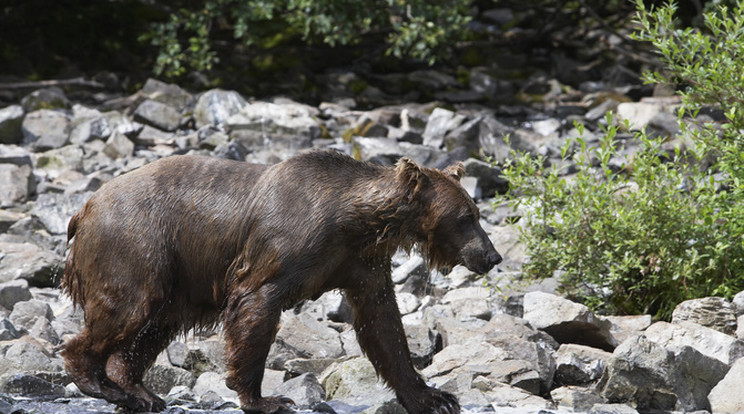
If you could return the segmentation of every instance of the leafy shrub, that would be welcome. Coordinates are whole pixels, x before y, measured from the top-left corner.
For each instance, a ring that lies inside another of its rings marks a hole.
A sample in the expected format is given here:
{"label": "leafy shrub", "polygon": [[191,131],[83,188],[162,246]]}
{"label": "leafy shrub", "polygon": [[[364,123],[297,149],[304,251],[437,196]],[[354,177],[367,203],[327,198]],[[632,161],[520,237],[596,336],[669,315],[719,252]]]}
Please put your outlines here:
{"label": "leafy shrub", "polygon": [[579,171],[570,178],[563,167],[546,165],[546,159],[515,154],[504,170],[512,186],[510,199],[525,211],[522,236],[530,252],[530,260],[523,271],[534,278],[558,275],[565,293],[599,311],[624,314],[649,313],[667,320],[677,302],[691,298],[713,295],[730,297],[744,288],[744,140],[740,137],[744,124],[744,77],[744,30],[744,8],[741,1],[731,17],[725,7],[705,14],[705,31],[675,28],[673,22],[674,4],[648,12],[640,0],[637,4],[639,26],[638,39],[652,42],[661,55],[669,75],[647,74],[648,81],[665,82],[674,81],[685,86],[680,118],[687,114],[696,115],[703,104],[719,105],[726,118],[723,123],[706,122],[680,123],[683,135],[694,144],[684,152],[678,147],[672,155],[661,150],[661,141],[641,132],[629,138],[637,141],[640,147],[628,163],[621,162],[622,144],[611,116],[597,146],[589,146],[581,135],[563,147],[563,165],[575,165]]}
{"label": "leafy shrub", "polygon": [[298,37],[309,43],[323,43],[332,46],[358,43],[364,35],[376,34],[386,41],[388,54],[398,57],[404,56],[432,62],[444,52],[451,42],[463,36],[470,17],[468,12],[469,0],[349,0],[207,0],[195,9],[182,9],[171,15],[169,20],[159,24],[143,38],[159,49],[159,55],[156,62],[156,72],[172,76],[183,74],[187,69],[208,70],[219,59],[214,49],[216,25],[229,30],[234,38],[247,47],[268,48]]}

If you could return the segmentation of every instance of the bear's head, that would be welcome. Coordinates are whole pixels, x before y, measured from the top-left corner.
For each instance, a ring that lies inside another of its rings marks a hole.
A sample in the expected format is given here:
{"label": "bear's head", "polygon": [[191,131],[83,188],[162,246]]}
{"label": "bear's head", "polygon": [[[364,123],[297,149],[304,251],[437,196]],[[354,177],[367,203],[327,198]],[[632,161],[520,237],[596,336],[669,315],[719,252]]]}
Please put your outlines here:
{"label": "bear's head", "polygon": [[461,185],[460,180],[464,174],[464,167],[461,162],[441,170],[422,167],[407,158],[402,158],[396,165],[397,177],[407,189],[413,201],[419,206],[420,213],[415,221],[416,244],[430,266],[437,268],[452,267],[459,264],[476,273],[482,274],[486,273],[503,260],[479,223],[480,213],[473,200]]}

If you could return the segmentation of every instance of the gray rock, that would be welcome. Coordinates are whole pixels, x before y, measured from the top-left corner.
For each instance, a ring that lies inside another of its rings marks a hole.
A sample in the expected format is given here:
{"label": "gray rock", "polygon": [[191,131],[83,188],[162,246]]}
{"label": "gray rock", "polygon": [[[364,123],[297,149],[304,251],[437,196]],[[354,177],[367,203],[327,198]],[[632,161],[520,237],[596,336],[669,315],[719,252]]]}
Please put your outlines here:
{"label": "gray rock", "polygon": [[16,279],[25,279],[32,286],[53,286],[56,278],[61,271],[62,261],[61,257],[49,251],[30,243],[12,243],[0,242],[0,283]]}
{"label": "gray rock", "polygon": [[58,87],[48,87],[50,88],[40,89],[32,92],[21,99],[21,104],[26,112],[30,112],[42,109],[66,109],[70,108],[70,102],[63,90]]}
{"label": "gray rock", "polygon": [[65,396],[65,388],[61,385],[52,383],[34,375],[22,373],[18,373],[0,377],[0,392],[19,395],[26,397],[35,397],[52,398]]}
{"label": "gray rock", "polygon": [[489,304],[490,294],[488,289],[484,287],[467,287],[448,291],[440,301],[444,304],[450,304],[455,313],[455,315],[461,319],[472,318],[487,320],[491,320],[492,312]]}
{"label": "gray rock", "polygon": [[610,333],[610,322],[596,317],[586,306],[575,303],[555,295],[541,292],[529,292],[524,295],[524,318],[534,327],[545,331],[560,343],[573,343],[591,346],[610,351],[614,349],[617,343]]}
{"label": "gray rock", "polygon": [[470,74],[469,85],[472,90],[480,93],[487,99],[493,101],[507,101],[514,93],[514,88],[511,82],[494,77],[487,73],[487,69],[479,68],[474,68]]}
{"label": "gray rock", "polygon": [[95,118],[86,120],[78,123],[72,127],[69,137],[70,143],[77,145],[79,145],[92,140],[106,140],[114,131],[107,118],[101,115]]}
{"label": "gray rock", "polygon": [[0,207],[10,207],[27,201],[36,190],[36,181],[31,168],[27,165],[18,166],[11,164],[0,164]]}
{"label": "gray rock", "polygon": [[716,330],[693,323],[684,321],[672,324],[660,321],[653,324],[643,333],[649,340],[657,343],[668,349],[674,350],[686,346],[690,346],[703,354],[716,359],[728,365],[744,356],[744,343],[731,336],[722,333]]}
{"label": "gray rock", "polygon": [[734,335],[737,327],[736,312],[733,304],[721,297],[707,297],[705,298],[693,299],[685,301],[677,305],[674,310],[672,316],[672,323],[683,321],[693,322],[706,327],[711,328],[728,335]]}
{"label": "gray rock", "polygon": [[46,316],[37,316],[28,331],[30,336],[42,339],[48,342],[53,345],[58,345],[61,341],[50,321]]}
{"label": "gray rock", "polygon": [[[298,376],[309,373],[320,374],[331,365],[336,362],[340,362],[343,358],[336,359],[322,358],[314,358],[310,359],[306,358],[299,358],[295,359],[292,359],[285,362],[284,368],[290,376]],[[361,352],[360,354],[356,356],[361,356]]]}
{"label": "gray rock", "polygon": [[572,386],[563,386],[555,389],[551,390],[550,395],[552,400],[556,402],[561,407],[566,407],[575,412],[584,412],[588,411],[597,404],[601,404],[605,402],[604,400],[596,391],[582,387]]}
{"label": "gray rock", "polygon": [[374,368],[367,358],[355,358],[329,367],[320,379],[325,389],[327,399],[340,400],[347,404],[358,406],[370,406],[382,404],[396,399],[393,392],[380,381]]}
{"label": "gray rock", "polygon": [[312,373],[306,373],[297,377],[290,379],[274,389],[275,393],[289,398],[293,400],[299,409],[306,410],[311,409],[317,404],[325,400],[326,396],[325,390],[318,380],[316,375]]}
{"label": "gray rock", "polygon": [[744,381],[744,358],[740,358],[734,363],[724,378],[713,387],[708,396],[711,412],[716,413],[739,413],[744,412],[744,393],[741,392]]}
{"label": "gray rock", "polygon": [[652,317],[649,315],[629,315],[625,316],[603,316],[602,318],[607,320],[612,324],[610,330],[613,337],[620,343],[624,342],[626,339],[640,335],[652,324]]}
{"label": "gray rock", "polygon": [[243,107],[247,105],[247,101],[238,93],[233,91],[227,91],[216,89],[202,93],[198,98],[195,106],[193,115],[198,128],[208,125],[212,125],[216,126],[224,124],[230,116],[238,113]]}
{"label": "gray rock", "polygon": [[402,316],[416,311],[421,305],[421,300],[413,294],[404,292],[400,292],[396,294],[396,302],[400,312]]}
{"label": "gray rock", "polygon": [[41,109],[27,114],[22,122],[23,143],[35,151],[43,151],[64,146],[68,141],[68,134],[69,120],[66,114],[54,110],[46,109]]}
{"label": "gray rock", "polygon": [[456,113],[442,108],[435,108],[430,115],[423,134],[423,144],[435,148],[440,148],[444,143],[445,135],[459,126],[466,120],[465,116]]}
{"label": "gray rock", "polygon": [[16,329],[12,322],[6,318],[0,318],[0,341],[9,341],[20,337],[20,333]]}
{"label": "gray rock", "polygon": [[31,155],[28,150],[22,147],[15,145],[8,145],[0,144],[0,164],[10,164],[14,165],[19,166],[25,165],[32,166]]}
{"label": "gray rock", "polygon": [[[480,146],[486,154],[492,156],[496,162],[503,163],[509,156],[513,144],[516,149],[524,149],[528,145],[514,145],[517,144],[523,144],[518,139],[515,143],[515,137],[509,136],[514,130],[491,116],[486,116],[480,124],[478,141]],[[504,142],[508,135],[510,138],[510,144]],[[532,147],[526,149],[534,150]]]}
{"label": "gray rock", "polygon": [[144,378],[144,383],[149,389],[158,394],[164,395],[169,393],[174,386],[183,386],[192,387],[196,380],[193,374],[185,369],[169,365],[159,364],[155,364],[149,369]]}
{"label": "gray rock", "polygon": [[178,111],[183,111],[193,100],[193,96],[176,84],[170,84],[154,79],[148,78],[141,90],[141,92],[147,96],[151,100],[165,104],[173,108]]}
{"label": "gray rock", "polygon": [[589,414],[638,414],[637,410],[630,406],[625,404],[596,404],[589,410]]}
{"label": "gray rock", "polygon": [[34,155],[34,164],[36,168],[36,173],[41,176],[45,176],[48,180],[54,180],[62,174],[68,171],[77,171],[79,172],[83,170],[83,164],[84,152],[82,148],[76,145],[68,145],[60,148],[50,150]]}
{"label": "gray rock", "polygon": [[588,384],[597,380],[602,376],[606,365],[612,354],[598,349],[576,344],[562,344],[555,355],[556,366],[555,377],[555,383],[561,385],[583,385]]}
{"label": "gray rock", "polygon": [[478,116],[456,127],[446,134],[443,141],[447,151],[452,151],[459,148],[466,148],[467,152],[474,153],[478,151],[478,139],[480,131],[480,124],[483,120],[483,116]]}
{"label": "gray rock", "polygon": [[103,153],[107,155],[112,159],[116,159],[131,156],[134,151],[134,143],[125,135],[117,132],[117,133],[112,134],[106,142],[106,145],[103,149]]}
{"label": "gray rock", "polygon": [[493,166],[485,162],[470,158],[465,161],[465,167],[466,175],[478,178],[478,185],[482,192],[483,197],[491,198],[496,194],[505,194],[509,188],[509,182],[503,178],[502,171],[499,167]]}
{"label": "gray rock", "polygon": [[40,221],[50,234],[57,235],[66,235],[69,221],[73,214],[80,210],[92,193],[90,192],[66,194],[43,193],[38,196],[35,204],[31,211],[32,217],[36,218]]}
{"label": "gray rock", "polygon": [[274,369],[281,369],[287,360],[298,358],[339,358],[344,352],[338,332],[331,328],[319,322],[309,314],[303,313],[296,315],[286,311],[282,316],[281,328],[277,334],[276,340],[268,358],[270,367]]}
{"label": "gray rock", "polygon": [[737,293],[732,300],[732,304],[733,304],[736,311],[737,316],[739,316],[744,315],[744,291]]}
{"label": "gray rock", "polygon": [[265,137],[270,137],[275,135],[296,136],[308,139],[314,139],[320,136],[321,130],[317,122],[314,118],[318,113],[317,109],[290,101],[279,104],[266,102],[256,102],[243,106],[239,112],[229,117],[224,124],[231,130],[252,130],[260,133]]}
{"label": "gray rock", "polygon": [[13,323],[16,328],[31,329],[37,318],[41,317],[50,321],[54,319],[54,316],[51,308],[48,303],[35,299],[16,303],[13,310],[9,316],[9,320]]}
{"label": "gray rock", "polygon": [[187,366],[187,360],[189,356],[189,348],[183,342],[177,341],[172,341],[167,347],[165,351],[169,362],[174,366],[183,368],[183,367]]}
{"label": "gray rock", "polygon": [[622,102],[617,107],[616,121],[620,123],[628,121],[631,130],[640,130],[649,124],[652,119],[663,110],[662,105],[657,103],[639,102]]}
{"label": "gray rock", "polygon": [[152,126],[165,131],[173,131],[177,129],[181,121],[181,114],[175,109],[163,103],[148,99],[142,102],[137,108],[134,113],[134,120],[141,123]]}
{"label": "gray rock", "polygon": [[603,397],[608,401],[614,403],[628,403],[644,409],[674,410],[677,403],[677,397],[670,382],[673,375],[673,356],[661,346],[648,340],[644,336],[640,336],[635,339],[631,339],[618,346],[608,364],[605,374],[600,382],[599,388]]}
{"label": "gray rock", "polygon": [[633,339],[629,339],[617,348],[609,362],[605,374],[600,382],[601,393],[608,401],[632,403],[639,408],[671,410],[678,406],[687,411],[710,410],[707,396],[714,385],[722,379],[728,370],[727,365],[688,346],[678,347],[671,352],[643,336]]}
{"label": "gray rock", "polygon": [[0,109],[0,144],[16,144],[20,143],[22,136],[21,127],[24,114],[23,108],[19,105],[13,105]]}
{"label": "gray rock", "polygon": [[[13,341],[5,353],[5,358],[0,360],[0,375],[11,373],[23,372],[48,373],[59,373],[64,370],[62,360],[58,358],[51,358],[51,345],[45,344],[41,341],[33,339],[27,339],[30,337],[21,337],[23,338]],[[50,349],[43,349],[47,345]]]}
{"label": "gray rock", "polygon": [[225,379],[224,375],[214,372],[203,372],[197,379],[193,387],[194,394],[202,397],[202,398],[210,392],[216,394],[221,399],[227,401],[231,401],[239,404],[239,401],[237,393],[226,386],[224,381]]}
{"label": "gray rock", "polygon": [[0,233],[4,233],[17,222],[25,217],[25,214],[2,209],[0,209]]}

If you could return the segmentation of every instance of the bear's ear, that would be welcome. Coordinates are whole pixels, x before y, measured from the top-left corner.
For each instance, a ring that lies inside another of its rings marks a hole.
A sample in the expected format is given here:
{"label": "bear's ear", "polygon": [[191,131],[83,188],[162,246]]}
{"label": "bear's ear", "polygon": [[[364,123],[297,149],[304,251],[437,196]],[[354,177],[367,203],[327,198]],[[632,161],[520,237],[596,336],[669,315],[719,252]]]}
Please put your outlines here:
{"label": "bear's ear", "polygon": [[442,172],[458,181],[464,176],[465,172],[465,167],[462,162],[458,162],[454,164],[447,167]]}
{"label": "bear's ear", "polygon": [[409,158],[403,156],[396,164],[395,169],[397,178],[413,192],[419,189],[425,178],[425,174],[419,165]]}

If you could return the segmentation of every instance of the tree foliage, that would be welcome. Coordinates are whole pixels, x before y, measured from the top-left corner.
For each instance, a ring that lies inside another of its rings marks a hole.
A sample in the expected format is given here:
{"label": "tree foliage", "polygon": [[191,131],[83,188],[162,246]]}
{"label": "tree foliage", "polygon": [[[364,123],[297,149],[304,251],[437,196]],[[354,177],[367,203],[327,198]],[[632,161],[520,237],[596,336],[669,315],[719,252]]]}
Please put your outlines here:
{"label": "tree foliage", "polygon": [[378,35],[387,45],[386,53],[398,57],[408,57],[432,62],[443,54],[451,43],[465,34],[465,27],[470,19],[468,8],[470,1],[466,0],[347,0],[206,0],[197,7],[179,9],[165,22],[159,23],[145,36],[159,51],[155,71],[170,76],[182,75],[188,68],[207,70],[219,60],[214,46],[223,32],[229,32],[232,38],[248,48],[268,48],[298,38],[309,43],[320,43],[332,46],[355,44],[368,35]]}

